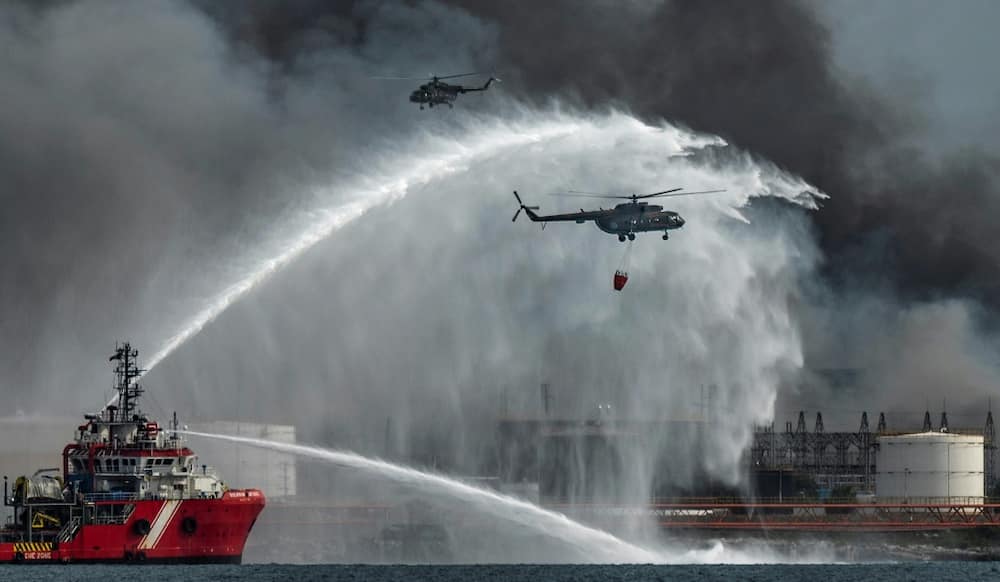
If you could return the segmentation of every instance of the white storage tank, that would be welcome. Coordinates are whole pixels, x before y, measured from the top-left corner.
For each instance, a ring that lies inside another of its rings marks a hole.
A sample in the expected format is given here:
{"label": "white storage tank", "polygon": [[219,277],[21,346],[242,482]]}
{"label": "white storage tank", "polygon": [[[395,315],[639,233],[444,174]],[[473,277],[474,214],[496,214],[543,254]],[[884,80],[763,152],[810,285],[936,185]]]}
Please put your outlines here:
{"label": "white storage tank", "polygon": [[955,502],[981,502],[984,497],[984,438],[980,435],[967,435],[932,431],[919,433],[889,436],[879,436],[876,458],[876,494],[880,500],[916,498],[951,498]]}

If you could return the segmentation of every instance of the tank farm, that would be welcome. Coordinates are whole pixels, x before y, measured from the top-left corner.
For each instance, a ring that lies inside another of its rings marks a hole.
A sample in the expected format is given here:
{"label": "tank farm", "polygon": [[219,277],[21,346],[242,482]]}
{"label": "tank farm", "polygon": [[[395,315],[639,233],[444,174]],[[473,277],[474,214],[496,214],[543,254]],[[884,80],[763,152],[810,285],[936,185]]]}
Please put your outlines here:
{"label": "tank farm", "polygon": [[[947,414],[926,413],[897,418],[898,426],[887,423],[886,413],[859,413],[856,431],[826,431],[822,412],[799,412],[777,429],[774,424],[754,427],[752,443],[741,456],[747,484],[735,488],[702,473],[685,485],[658,478],[647,503],[638,503],[622,482],[631,469],[627,465],[653,449],[646,440],[651,433],[672,435],[655,466],[656,475],[669,475],[678,459],[705,454],[701,449],[720,421],[709,411],[693,418],[652,420],[615,418],[609,405],[598,406],[589,418],[561,418],[550,414],[551,388],[543,383],[537,411],[515,414],[501,412],[495,420],[496,466],[486,477],[476,477],[478,483],[531,501],[585,523],[617,529],[636,519],[653,519],[665,537],[797,536],[838,538],[857,534],[874,539],[883,534],[899,534],[905,537],[953,532],[965,536],[1000,535],[1000,504],[997,500],[996,445],[992,411],[985,411],[981,427],[950,427]],[[355,531],[368,527],[379,540],[402,533],[384,525],[397,521],[401,508],[393,504],[363,504],[301,507],[328,527],[340,524]],[[435,517],[413,518],[432,529]],[[404,461],[419,464],[429,460],[413,457]],[[435,537],[421,530],[420,539]],[[384,458],[397,457],[386,449]],[[385,419],[388,433],[393,419]]]}
{"label": "tank farm", "polygon": [[497,420],[500,483],[528,485],[540,503],[584,521],[604,524],[639,514],[653,517],[665,533],[721,535],[725,532],[843,532],[870,533],[963,531],[994,534],[1000,531],[1000,505],[997,501],[996,444],[992,411],[985,412],[982,427],[950,427],[947,414],[942,412],[936,426],[929,411],[924,412],[922,425],[897,427],[887,425],[885,413],[878,413],[870,423],[868,412],[861,412],[855,432],[826,432],[822,412],[812,415],[800,410],[795,421],[754,427],[752,444],[742,455],[749,487],[735,488],[715,482],[707,475],[690,485],[663,483],[655,488],[647,506],[622,503],[623,491],[585,485],[610,471],[620,473],[629,448],[644,450],[645,435],[667,432],[678,437],[674,451],[669,448],[656,463],[657,474],[669,475],[671,463],[681,455],[699,455],[699,445],[717,425],[712,417],[649,421],[614,418],[599,411],[589,420],[550,418],[546,412],[548,386],[543,386],[540,413],[530,418],[505,416]]}

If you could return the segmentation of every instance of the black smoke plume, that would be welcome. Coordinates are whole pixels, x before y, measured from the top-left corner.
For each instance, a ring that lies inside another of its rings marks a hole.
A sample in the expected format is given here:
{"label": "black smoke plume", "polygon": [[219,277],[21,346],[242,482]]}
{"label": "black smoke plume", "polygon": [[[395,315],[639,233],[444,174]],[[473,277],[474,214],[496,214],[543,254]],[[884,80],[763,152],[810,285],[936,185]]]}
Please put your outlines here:
{"label": "black smoke plume", "polygon": [[[831,200],[814,216],[828,261],[827,275],[835,283],[889,279],[892,289],[909,298],[922,299],[943,294],[970,297],[995,305],[1000,273],[994,218],[1000,210],[1000,161],[986,152],[962,151],[944,159],[930,159],[909,144],[922,125],[908,104],[884,101],[833,65],[830,33],[810,5],[792,0],[702,2],[683,0],[643,3],[554,1],[537,4],[453,0],[448,3],[497,26],[497,63],[482,63],[505,77],[505,90],[539,102],[557,98],[592,107],[621,106],[649,119],[662,118],[721,136],[792,171],[831,194]],[[205,7],[228,23],[233,34],[268,58],[289,65],[327,44],[364,43],[367,16],[375,2],[304,2],[254,3],[252,8],[208,2]]]}

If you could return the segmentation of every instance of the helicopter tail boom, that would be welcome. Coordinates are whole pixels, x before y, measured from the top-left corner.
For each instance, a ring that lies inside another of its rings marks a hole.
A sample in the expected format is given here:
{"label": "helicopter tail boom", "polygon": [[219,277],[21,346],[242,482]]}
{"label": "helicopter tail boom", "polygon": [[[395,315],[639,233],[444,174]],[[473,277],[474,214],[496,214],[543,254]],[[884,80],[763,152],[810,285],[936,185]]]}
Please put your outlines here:
{"label": "helicopter tail boom", "polygon": [[482,87],[474,88],[476,87],[468,88],[463,87],[459,89],[459,93],[478,92],[485,91],[489,89],[490,85],[494,82],[499,82],[500,79],[491,76]]}

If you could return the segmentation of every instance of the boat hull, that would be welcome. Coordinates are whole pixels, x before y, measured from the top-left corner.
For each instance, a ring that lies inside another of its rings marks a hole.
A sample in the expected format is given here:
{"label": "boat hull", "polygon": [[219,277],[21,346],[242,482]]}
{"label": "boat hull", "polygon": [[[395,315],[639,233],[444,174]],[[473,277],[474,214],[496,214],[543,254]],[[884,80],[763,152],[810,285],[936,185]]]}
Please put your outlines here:
{"label": "boat hull", "polygon": [[115,563],[124,562],[163,563],[240,563],[246,541],[257,518],[266,503],[260,490],[228,490],[219,498],[171,500],[151,500],[98,502],[94,506],[98,514],[100,505],[132,506],[128,516],[119,523],[106,524],[92,523],[81,525],[66,541],[55,541],[51,531],[47,537],[42,531],[32,536],[53,541],[23,541],[0,543],[0,563]]}

